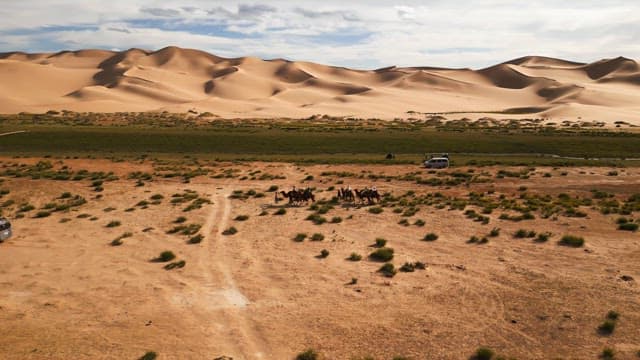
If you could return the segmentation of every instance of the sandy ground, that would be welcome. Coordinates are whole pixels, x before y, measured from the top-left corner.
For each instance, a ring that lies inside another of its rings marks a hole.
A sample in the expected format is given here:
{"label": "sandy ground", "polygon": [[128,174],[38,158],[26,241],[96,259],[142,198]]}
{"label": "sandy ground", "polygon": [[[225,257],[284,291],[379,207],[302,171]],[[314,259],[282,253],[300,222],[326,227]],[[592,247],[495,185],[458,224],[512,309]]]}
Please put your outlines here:
{"label": "sandy ground", "polygon": [[[249,57],[227,59],[197,50],[169,47],[156,51],[135,49],[119,52],[96,50],[37,54],[13,53],[0,54],[0,113],[43,112],[50,110],[71,110],[79,112],[163,111],[178,112],[209,112],[222,118],[304,118],[318,114],[345,117],[392,119],[397,118],[424,118],[424,113],[450,113],[450,119],[491,117],[516,119],[535,118],[557,123],[564,121],[597,121],[612,126],[619,121],[640,126],[640,67],[635,60],[623,58],[606,59],[587,64],[534,56],[516,59],[484,69],[447,69],[424,67],[401,68],[395,67],[366,71],[327,66],[309,62],[258,59]],[[502,111],[523,107],[528,110]]]}
{"label": "sandy ground", "polygon": [[[341,216],[343,223],[316,225],[304,219],[311,213],[306,206],[286,207],[286,215],[273,215],[284,203],[274,204],[273,192],[262,198],[230,199],[233,190],[265,191],[272,183],[286,189],[293,185],[314,186],[321,190],[336,184],[339,178],[320,175],[324,170],[397,174],[420,170],[412,166],[297,166],[290,164],[231,164],[243,174],[257,170],[287,178],[266,181],[195,177],[188,185],[177,179],[156,179],[139,188],[125,176],[132,171],[151,171],[151,164],[113,163],[107,161],[65,160],[64,164],[74,169],[114,171],[122,179],[105,183],[99,200],[87,180],[78,182],[5,178],[0,188],[11,190],[1,201],[30,202],[38,209],[66,191],[84,196],[89,202],[68,212],[57,212],[46,218],[33,218],[35,210],[23,218],[11,218],[15,236],[0,245],[0,359],[137,359],[149,350],[159,353],[159,359],[211,359],[224,355],[239,359],[290,359],[307,348],[315,348],[328,359],[350,359],[369,355],[381,360],[401,355],[414,359],[467,359],[479,346],[488,346],[503,356],[521,359],[596,359],[604,347],[614,347],[620,359],[632,359],[640,348],[640,238],[638,233],[616,231],[615,215],[606,216],[585,207],[588,218],[539,219],[517,223],[497,219],[501,211],[492,212],[488,226],[467,219],[462,212],[425,206],[409,220],[424,219],[426,227],[398,225],[403,217],[387,208],[379,215],[369,213],[366,206],[336,206],[325,217]],[[407,181],[375,182],[379,190],[398,196],[412,189],[418,194],[439,191],[448,196],[494,188],[497,194],[515,195],[521,185],[538,194],[586,194],[592,189],[606,190],[621,197],[640,192],[640,169],[623,169],[618,177],[606,176],[606,168],[540,168],[528,179],[499,179],[492,183],[448,188],[423,186]],[[377,236],[386,238],[396,254],[393,262],[398,267],[406,261],[423,261],[428,268],[387,278],[376,272],[381,264],[366,259]],[[187,244],[188,236],[167,234],[177,216],[186,216],[186,223],[201,223],[204,240],[198,245]],[[213,202],[188,213],[170,203],[173,194],[191,189]],[[163,270],[164,264],[149,261],[169,249],[187,263],[183,269]],[[511,237],[520,228],[554,233],[546,244]],[[621,313],[614,334],[604,337],[596,331],[610,309]],[[584,235],[586,247],[575,249],[556,245],[561,234]],[[484,236],[492,227],[501,227],[501,234],[483,246],[465,243],[472,235]],[[293,242],[292,238],[300,232],[325,234],[324,241]],[[134,205],[158,193],[165,197],[160,204],[143,209]],[[110,246],[110,241],[127,231],[133,234],[119,246]],[[344,179],[352,187],[371,186],[372,180]],[[420,241],[428,231],[440,234],[437,242]],[[359,263],[345,260],[353,251],[365,256]],[[3,164],[17,162],[32,163],[39,159],[2,159]],[[229,237],[220,233],[233,225],[239,232]],[[335,193],[324,190],[316,195],[327,200]],[[331,252],[325,260],[316,257],[323,248]],[[123,224],[110,229],[105,225],[115,219]],[[315,179],[301,185],[301,180],[311,173]],[[237,215],[249,215],[248,221],[234,221]],[[621,281],[623,275],[632,276],[634,281]],[[98,219],[76,217],[86,213]],[[499,168],[483,168],[494,173]],[[545,171],[555,176],[543,178]]]}

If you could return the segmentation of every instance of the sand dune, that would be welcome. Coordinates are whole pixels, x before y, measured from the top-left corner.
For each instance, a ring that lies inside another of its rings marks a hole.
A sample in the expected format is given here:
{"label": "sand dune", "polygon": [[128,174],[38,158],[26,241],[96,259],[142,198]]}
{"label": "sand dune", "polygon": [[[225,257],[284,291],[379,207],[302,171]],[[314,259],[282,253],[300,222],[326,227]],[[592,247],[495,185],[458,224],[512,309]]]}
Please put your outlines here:
{"label": "sand dune", "polygon": [[227,59],[197,50],[169,47],[156,51],[135,49],[119,52],[96,50],[66,51],[55,53],[31,54],[17,52],[0,54],[0,113],[39,112],[51,110],[98,111],[207,111],[226,118],[263,117],[304,117],[318,114],[388,119],[408,117],[408,112],[431,113],[463,112],[466,117],[514,117],[514,114],[494,114],[513,108],[532,108],[532,113],[517,115],[521,117],[547,118],[551,121],[583,119],[603,121],[609,124],[621,120],[640,125],[640,67],[636,61],[622,57],[602,60],[587,64],[539,56],[522,57],[480,70],[425,67],[390,67],[369,71],[328,66],[307,62],[294,62],[281,59],[265,60],[249,57]]}

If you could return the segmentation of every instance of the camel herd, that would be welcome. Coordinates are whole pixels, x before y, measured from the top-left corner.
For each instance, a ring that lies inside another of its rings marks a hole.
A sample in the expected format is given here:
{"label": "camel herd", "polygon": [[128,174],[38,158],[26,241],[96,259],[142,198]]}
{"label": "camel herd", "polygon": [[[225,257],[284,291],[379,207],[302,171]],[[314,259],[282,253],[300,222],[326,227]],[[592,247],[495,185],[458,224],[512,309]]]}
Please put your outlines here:
{"label": "camel herd", "polygon": [[[347,202],[355,202],[372,204],[380,201],[381,196],[375,187],[370,189],[365,187],[366,188],[360,190],[348,188],[341,188],[337,190],[337,199]],[[275,197],[276,203],[280,201],[279,195],[288,200],[290,205],[297,205],[306,204],[310,201],[315,203],[315,197],[311,188],[301,189],[294,188],[290,191],[286,192],[284,191],[276,192]]]}

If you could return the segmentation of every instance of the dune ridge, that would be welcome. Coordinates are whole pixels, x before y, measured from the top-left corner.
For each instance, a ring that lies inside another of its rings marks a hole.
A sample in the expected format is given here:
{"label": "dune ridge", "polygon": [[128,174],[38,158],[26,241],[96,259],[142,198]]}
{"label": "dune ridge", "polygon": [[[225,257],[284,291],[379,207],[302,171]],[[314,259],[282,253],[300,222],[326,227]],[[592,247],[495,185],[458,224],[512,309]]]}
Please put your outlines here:
{"label": "dune ridge", "polygon": [[580,119],[602,121],[609,124],[619,121],[640,125],[640,67],[636,61],[622,57],[600,60],[588,64],[540,56],[527,56],[478,70],[429,67],[387,67],[374,70],[357,70],[314,63],[281,59],[265,60],[252,57],[224,58],[203,51],[170,46],[156,51],[133,49],[124,51],[86,50],[31,54],[22,52],[0,53],[0,113],[37,112],[56,110],[107,112],[133,111],[208,112],[227,118],[247,118],[306,117],[318,114],[381,119],[407,118],[411,114],[428,113],[467,112],[470,118],[479,118],[489,114],[494,117],[515,117],[507,110],[517,108],[531,108],[531,112],[517,116],[543,118],[555,121]]}

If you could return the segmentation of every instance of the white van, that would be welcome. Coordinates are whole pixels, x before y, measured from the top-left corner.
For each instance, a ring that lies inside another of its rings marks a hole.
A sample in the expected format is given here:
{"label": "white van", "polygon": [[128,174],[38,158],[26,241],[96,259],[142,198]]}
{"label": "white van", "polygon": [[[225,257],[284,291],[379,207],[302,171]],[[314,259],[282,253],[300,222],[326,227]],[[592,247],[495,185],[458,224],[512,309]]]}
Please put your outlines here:
{"label": "white van", "polygon": [[449,159],[444,157],[434,157],[424,162],[424,166],[427,168],[436,169],[444,168],[448,168],[449,166]]}
{"label": "white van", "polygon": [[12,233],[11,226],[10,222],[6,219],[4,218],[0,218],[0,242],[1,242],[11,237]]}

